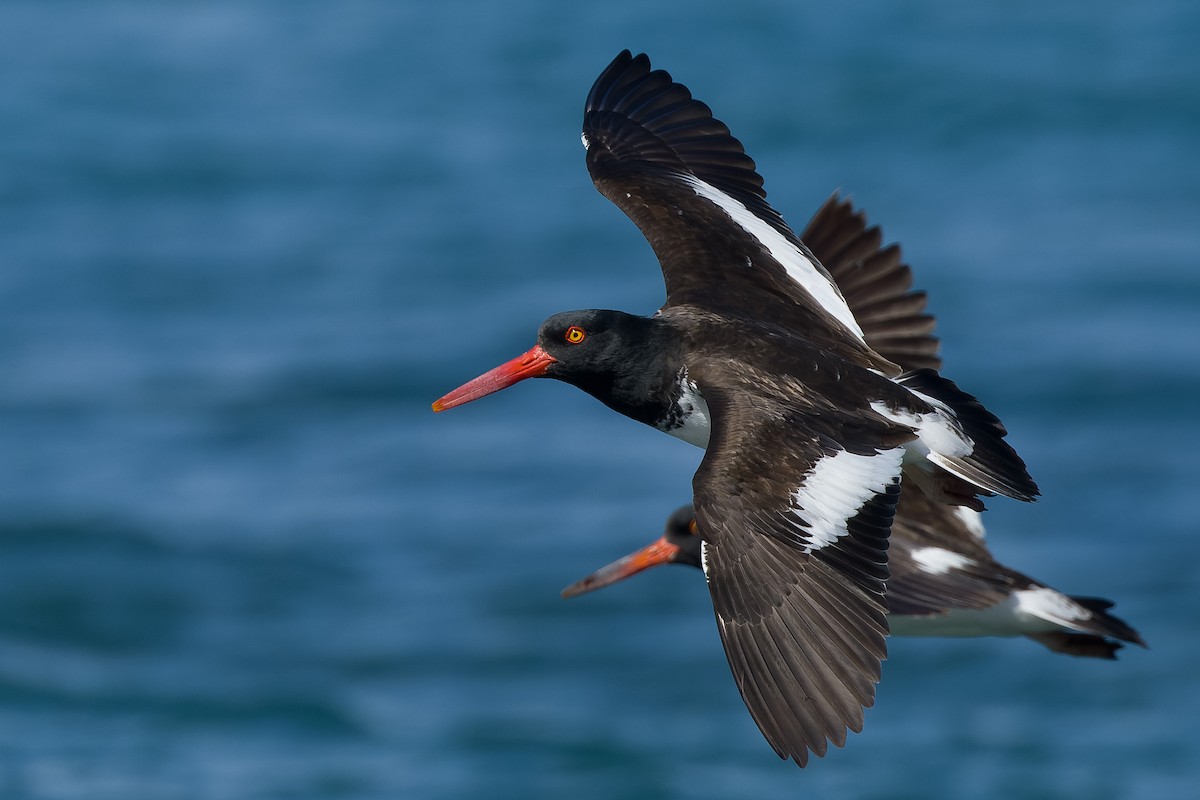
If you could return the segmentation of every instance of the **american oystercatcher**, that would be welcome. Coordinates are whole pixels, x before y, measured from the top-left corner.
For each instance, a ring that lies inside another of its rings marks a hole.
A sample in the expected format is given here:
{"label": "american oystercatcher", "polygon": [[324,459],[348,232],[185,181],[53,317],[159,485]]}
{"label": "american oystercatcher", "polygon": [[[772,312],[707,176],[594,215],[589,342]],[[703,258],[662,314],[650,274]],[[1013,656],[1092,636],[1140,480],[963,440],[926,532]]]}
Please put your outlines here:
{"label": "american oystercatcher", "polygon": [[[1112,660],[1125,641],[1146,646],[1139,634],[1121,619],[1107,612],[1113,603],[1105,599],[1067,595],[996,561],[987,546],[980,513],[933,502],[917,489],[907,488],[901,493],[891,531],[888,561],[891,574],[887,584],[888,618],[892,635],[968,637],[985,636],[1026,637],[1062,654]],[[653,543],[606,566],[563,589],[563,597],[573,597],[608,586],[650,568],[671,562],[701,568],[701,542],[691,504],[679,508],[667,519],[664,534]]]}
{"label": "american oystercatcher", "polygon": [[[909,486],[901,494],[889,538],[887,597],[890,634],[910,636],[1024,636],[1062,654],[1113,660],[1125,641],[1146,646],[1137,631],[1107,611],[1113,604],[1105,599],[1066,595],[996,561],[985,542],[980,512],[932,502],[919,490]],[[817,212],[801,236],[838,284],[872,348],[905,368],[941,368],[937,339],[932,334],[936,321],[926,313],[925,293],[911,291],[912,275],[895,244],[883,248],[880,229],[866,226],[865,215],[834,194]],[[572,597],[616,583],[651,567],[672,562],[701,568],[701,540],[691,504],[679,508],[668,518],[663,536],[648,546],[617,561],[564,588],[563,597]]]}
{"label": "american oystercatcher", "polygon": [[581,388],[615,410],[708,450],[693,480],[693,503],[702,541],[702,559],[726,652],[743,698],[759,727],[779,754],[804,765],[809,751],[824,753],[827,741],[844,741],[846,727],[861,728],[863,706],[871,704],[885,651],[887,538],[899,492],[901,471],[935,499],[980,509],[979,495],[1001,494],[1028,501],[1038,493],[1021,460],[1004,440],[1005,428],[978,401],[930,368],[906,371],[868,345],[864,330],[826,269],[766,201],[761,178],[740,144],[685,87],[625,50],[599,76],[586,101],[583,133],[588,169],[597,187],[638,225],[661,261],[667,302],[649,319],[606,309],[557,313],[542,324],[534,348],[437,400],[434,411],[452,408],[534,376],[556,378]]}

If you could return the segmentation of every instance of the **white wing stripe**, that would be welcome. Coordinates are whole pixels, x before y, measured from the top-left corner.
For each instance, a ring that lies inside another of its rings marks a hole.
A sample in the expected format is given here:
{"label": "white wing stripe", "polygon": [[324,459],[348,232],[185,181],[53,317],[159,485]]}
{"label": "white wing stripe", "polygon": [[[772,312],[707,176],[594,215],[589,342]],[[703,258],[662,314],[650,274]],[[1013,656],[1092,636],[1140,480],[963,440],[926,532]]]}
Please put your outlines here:
{"label": "white wing stripe", "polygon": [[811,260],[774,228],[751,212],[745,205],[707,183],[693,176],[685,176],[685,180],[698,195],[712,202],[724,211],[736,224],[761,243],[783,267],[789,276],[807,292],[828,313],[841,323],[861,341],[865,341],[862,331],[836,285],[816,268]]}
{"label": "white wing stripe", "polygon": [[900,473],[903,448],[893,448],[870,456],[858,455],[845,451],[824,457],[815,463],[793,494],[794,505],[803,512],[799,515],[811,526],[808,532],[810,542],[804,549],[807,554],[834,543],[848,533],[848,521],[855,516],[868,501],[885,490]]}

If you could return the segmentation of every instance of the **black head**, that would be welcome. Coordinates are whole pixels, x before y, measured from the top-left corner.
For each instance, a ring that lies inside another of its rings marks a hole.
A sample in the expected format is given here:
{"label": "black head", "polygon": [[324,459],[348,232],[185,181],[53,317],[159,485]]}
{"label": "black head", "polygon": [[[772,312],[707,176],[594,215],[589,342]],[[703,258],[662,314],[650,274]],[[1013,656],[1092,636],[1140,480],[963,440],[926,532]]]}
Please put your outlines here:
{"label": "black head", "polygon": [[693,506],[689,504],[676,509],[667,519],[663,538],[678,548],[678,554],[671,560],[675,563],[685,564],[702,569],[701,540]]}
{"label": "black head", "polygon": [[668,338],[655,319],[609,310],[583,310],[558,313],[548,318],[540,327],[535,346],[525,353],[489,371],[444,396],[433,404],[434,411],[439,411],[467,403],[532,377],[554,378],[575,385],[621,413],[651,425],[663,412],[666,403],[670,369],[664,360]]}
{"label": "black head", "polygon": [[536,345],[554,359],[544,375],[580,386],[587,383],[612,384],[653,345],[653,325],[649,319],[618,311],[593,309],[557,313],[546,319],[539,328]]}

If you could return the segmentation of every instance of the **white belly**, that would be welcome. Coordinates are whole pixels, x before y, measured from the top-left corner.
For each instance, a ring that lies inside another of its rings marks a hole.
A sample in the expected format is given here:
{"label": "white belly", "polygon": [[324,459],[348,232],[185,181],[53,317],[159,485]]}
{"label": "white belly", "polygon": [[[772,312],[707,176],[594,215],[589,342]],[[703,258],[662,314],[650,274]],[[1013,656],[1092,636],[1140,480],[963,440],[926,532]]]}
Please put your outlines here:
{"label": "white belly", "polygon": [[904,636],[1015,636],[1064,630],[1078,630],[1077,623],[1090,617],[1090,612],[1059,592],[1047,587],[1037,587],[1015,592],[1003,601],[987,609],[952,609],[943,614],[929,617],[889,615],[889,626],[893,635]]}

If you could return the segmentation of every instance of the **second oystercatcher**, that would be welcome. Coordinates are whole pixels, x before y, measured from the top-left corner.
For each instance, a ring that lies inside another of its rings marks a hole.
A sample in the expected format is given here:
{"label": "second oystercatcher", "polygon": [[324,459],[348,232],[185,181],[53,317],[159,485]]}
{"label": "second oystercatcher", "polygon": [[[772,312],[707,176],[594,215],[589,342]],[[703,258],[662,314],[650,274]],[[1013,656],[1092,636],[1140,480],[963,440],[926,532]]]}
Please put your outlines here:
{"label": "second oystercatcher", "polygon": [[[891,532],[889,552],[890,577],[887,585],[888,617],[892,635],[962,637],[991,636],[1029,638],[1058,653],[1113,660],[1124,641],[1146,646],[1139,634],[1123,620],[1108,612],[1114,603],[1100,598],[1067,595],[998,562],[987,547],[980,513],[929,501],[918,489],[907,488],[901,494]],[[563,597],[573,597],[611,585],[653,567],[675,563],[701,568],[701,542],[692,505],[685,505],[669,515],[663,535],[651,544],[600,569],[563,589]]]}
{"label": "second oystercatcher", "polygon": [[826,740],[844,740],[846,727],[861,725],[862,707],[872,701],[885,646],[884,589],[887,541],[902,472],[940,501],[982,508],[977,496],[997,493],[1028,501],[1038,493],[1020,458],[1004,440],[1005,428],[979,402],[930,368],[906,372],[873,349],[830,274],[768,203],[753,162],[724,124],[669,75],[625,50],[599,76],[586,101],[583,134],[589,171],[597,188],[637,224],[661,261],[667,300],[652,318],[599,309],[555,314],[542,324],[534,348],[437,400],[435,411],[452,408],[531,377],[551,377],[573,384],[619,412],[708,450],[693,480],[693,503],[703,539],[702,555],[723,642],[749,710],[778,753],[804,764],[809,750],[824,752]]}

